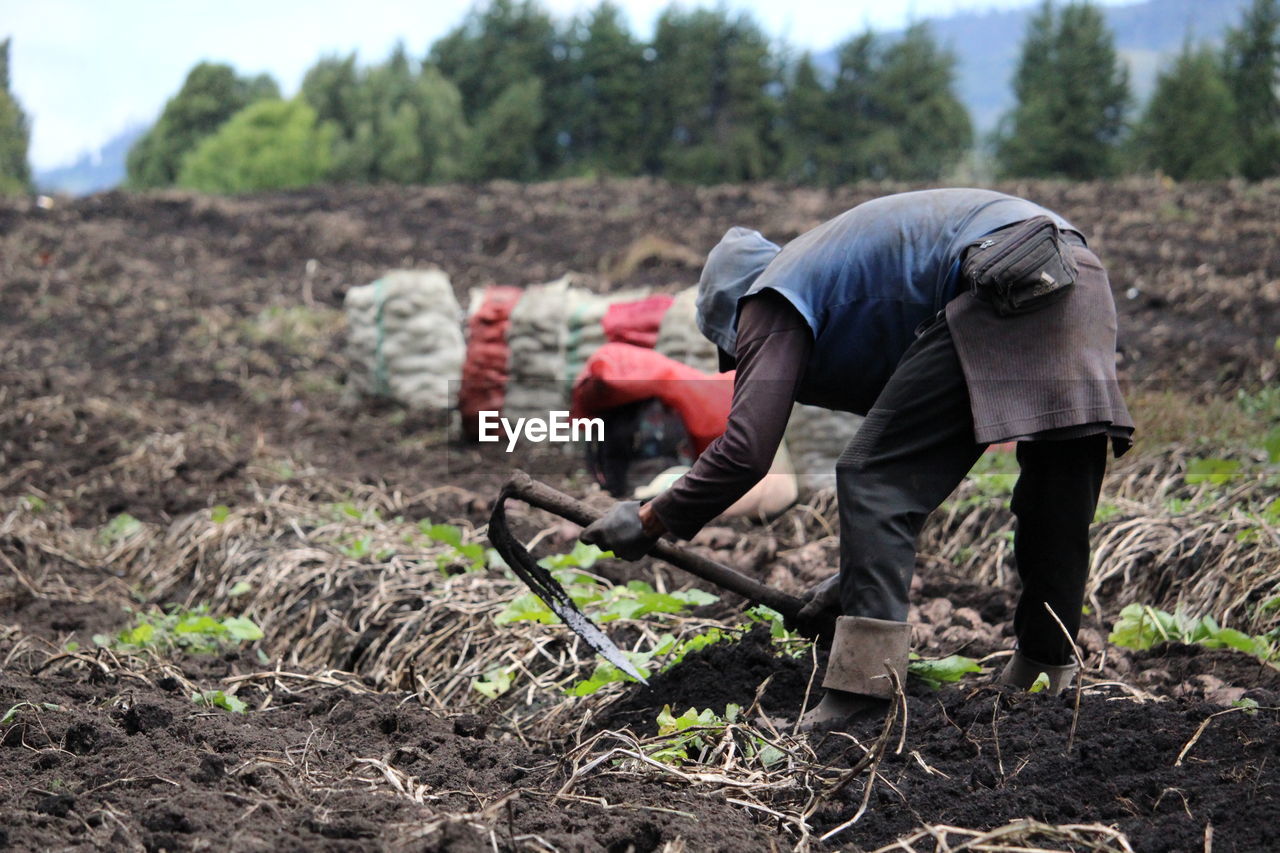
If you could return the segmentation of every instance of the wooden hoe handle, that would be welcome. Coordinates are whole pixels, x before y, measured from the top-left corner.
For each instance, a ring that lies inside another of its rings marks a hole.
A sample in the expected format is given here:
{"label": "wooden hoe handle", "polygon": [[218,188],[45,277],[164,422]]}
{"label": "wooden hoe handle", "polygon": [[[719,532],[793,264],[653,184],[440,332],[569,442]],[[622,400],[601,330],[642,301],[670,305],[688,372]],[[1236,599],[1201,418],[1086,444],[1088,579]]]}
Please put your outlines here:
{"label": "wooden hoe handle", "polygon": [[[738,594],[752,602],[762,604],[789,618],[795,618],[804,604],[801,600],[759,582],[718,562],[684,549],[667,541],[659,540],[649,554],[674,566],[722,588]],[[601,514],[574,498],[530,477],[525,471],[515,471],[504,486],[499,498],[513,497],[585,527],[599,518]]]}

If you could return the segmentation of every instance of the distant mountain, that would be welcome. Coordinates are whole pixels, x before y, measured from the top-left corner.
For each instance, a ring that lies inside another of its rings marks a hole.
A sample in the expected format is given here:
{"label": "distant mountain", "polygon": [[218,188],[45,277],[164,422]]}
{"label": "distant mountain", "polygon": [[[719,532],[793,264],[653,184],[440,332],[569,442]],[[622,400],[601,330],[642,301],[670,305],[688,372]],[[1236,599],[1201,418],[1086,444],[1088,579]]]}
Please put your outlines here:
{"label": "distant mountain", "polygon": [[122,132],[105,143],[97,152],[84,154],[71,165],[35,173],[35,184],[41,192],[57,192],[75,195],[85,195],[114,187],[123,182],[126,174],[125,164],[128,152],[134,143],[148,128],[144,125],[138,125]]}
{"label": "distant mountain", "polygon": [[[993,130],[1001,116],[1014,105],[1011,83],[1028,23],[1039,8],[1039,2],[1018,10],[968,13],[926,20],[935,38],[957,56],[957,93],[970,112],[979,133]],[[1141,106],[1152,91],[1156,76],[1165,61],[1177,54],[1185,40],[1220,43],[1225,29],[1239,24],[1252,0],[1146,0],[1132,4],[1100,7],[1115,38],[1116,49],[1130,69],[1130,79],[1136,106]],[[835,50],[822,56],[828,67],[835,67]]]}

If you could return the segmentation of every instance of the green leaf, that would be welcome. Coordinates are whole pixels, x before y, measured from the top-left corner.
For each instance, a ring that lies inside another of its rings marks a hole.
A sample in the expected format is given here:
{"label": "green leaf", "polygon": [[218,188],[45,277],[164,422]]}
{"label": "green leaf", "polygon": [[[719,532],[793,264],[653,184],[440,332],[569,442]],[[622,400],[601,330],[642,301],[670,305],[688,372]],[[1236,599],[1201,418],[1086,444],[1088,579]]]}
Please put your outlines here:
{"label": "green leaf", "polygon": [[230,513],[229,507],[225,505],[220,504],[213,507],[210,512],[210,516],[213,523],[220,524],[226,521]]}
{"label": "green leaf", "polygon": [[192,697],[193,702],[211,707],[217,707],[233,713],[242,714],[247,711],[247,704],[233,695],[220,690],[209,690],[202,693],[194,693]]}
{"label": "green leaf", "polygon": [[112,545],[131,537],[142,529],[142,523],[127,513],[120,513],[111,519],[99,532],[99,541],[108,545]]}
{"label": "green leaf", "polygon": [[149,623],[143,623],[133,628],[122,631],[120,635],[121,642],[128,645],[140,646],[144,646],[151,642],[155,634],[155,627]]}
{"label": "green leaf", "polygon": [[696,589],[691,589],[672,593],[672,595],[686,604],[692,606],[704,606],[720,601],[719,596],[711,593]]}
{"label": "green leaf", "polygon": [[363,519],[363,512],[353,502],[345,501],[333,505],[334,512],[339,518],[344,517],[359,520]]}
{"label": "green leaf", "polygon": [[1216,631],[1205,645],[1213,647],[1228,647],[1258,657],[1266,656],[1266,643],[1235,629],[1224,628]]}
{"label": "green leaf", "polygon": [[230,617],[222,621],[222,626],[232,639],[242,642],[252,642],[263,638],[264,632],[254,621],[244,617]]}
{"label": "green leaf", "polygon": [[1216,486],[1225,485],[1239,474],[1241,466],[1240,461],[1217,458],[1203,458],[1195,457],[1188,462],[1185,480],[1190,486],[1205,483]]}
{"label": "green leaf", "polygon": [[0,725],[7,725],[13,721],[18,715],[20,709],[29,703],[19,703],[10,707],[2,717],[0,717]]}
{"label": "green leaf", "polygon": [[952,655],[941,659],[917,659],[910,662],[908,668],[909,673],[936,687],[944,683],[958,682],[968,673],[982,672],[981,667],[975,659],[958,655]]}
{"label": "green leaf", "polygon": [[[596,666],[590,678],[579,682],[566,690],[566,695],[581,696],[593,694],[606,685],[611,683],[634,680],[631,676],[607,661],[600,661]],[[640,652],[622,651],[625,657],[638,671],[645,672],[656,652]]]}
{"label": "green leaf", "polygon": [[761,765],[767,768],[780,761],[785,758],[786,753],[771,744],[766,744],[760,748],[756,758],[760,761]]}
{"label": "green leaf", "polygon": [[576,568],[589,569],[599,560],[613,556],[612,552],[603,551],[596,546],[577,542],[568,554],[550,555],[538,561],[538,565],[550,569]]}
{"label": "green leaf", "polygon": [[174,627],[174,633],[181,635],[190,635],[217,636],[226,633],[227,629],[217,620],[207,615],[191,616],[180,619]]}
{"label": "green leaf", "polygon": [[423,531],[431,540],[457,548],[462,545],[462,531],[457,526],[446,524],[433,524],[426,527]]}
{"label": "green leaf", "polygon": [[239,597],[252,591],[252,585],[244,581],[239,581],[232,586],[227,595],[232,598]]}
{"label": "green leaf", "polygon": [[681,732],[694,727],[704,727],[722,725],[723,721],[709,708],[700,712],[692,707],[678,717],[673,716],[668,704],[658,716],[657,720],[660,736]]}
{"label": "green leaf", "polygon": [[560,620],[539,597],[530,592],[519,595],[508,604],[494,619],[495,625],[504,625],[524,621],[532,621],[544,624],[555,624]]}
{"label": "green leaf", "polygon": [[1273,464],[1280,463],[1280,427],[1275,427],[1269,431],[1264,439],[1263,446],[1267,453],[1269,462]]}
{"label": "green leaf", "polygon": [[513,681],[513,668],[496,667],[487,672],[484,679],[475,679],[471,682],[473,688],[490,699],[495,699],[509,690]]}
{"label": "green leaf", "polygon": [[1119,618],[1108,637],[1108,641],[1115,645],[1139,651],[1150,648],[1155,642],[1153,638],[1154,632],[1147,614],[1147,608],[1139,604],[1131,604],[1124,607],[1119,614]]}

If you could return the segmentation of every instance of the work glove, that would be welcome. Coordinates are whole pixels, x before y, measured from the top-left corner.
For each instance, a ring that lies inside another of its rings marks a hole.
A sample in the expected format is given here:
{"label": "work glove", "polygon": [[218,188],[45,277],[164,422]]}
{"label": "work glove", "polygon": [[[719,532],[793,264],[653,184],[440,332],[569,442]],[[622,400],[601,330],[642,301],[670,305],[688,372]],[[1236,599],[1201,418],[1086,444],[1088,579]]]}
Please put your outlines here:
{"label": "work glove", "polygon": [[786,627],[809,637],[829,640],[834,631],[836,619],[842,615],[839,576],[838,572],[809,589],[801,598],[803,605],[794,618],[790,620]]}
{"label": "work glove", "polygon": [[626,501],[618,503],[607,513],[583,530],[579,538],[583,543],[595,545],[603,550],[612,551],[615,556],[631,561],[638,560],[647,554],[658,539],[645,534],[639,514],[640,501]]}

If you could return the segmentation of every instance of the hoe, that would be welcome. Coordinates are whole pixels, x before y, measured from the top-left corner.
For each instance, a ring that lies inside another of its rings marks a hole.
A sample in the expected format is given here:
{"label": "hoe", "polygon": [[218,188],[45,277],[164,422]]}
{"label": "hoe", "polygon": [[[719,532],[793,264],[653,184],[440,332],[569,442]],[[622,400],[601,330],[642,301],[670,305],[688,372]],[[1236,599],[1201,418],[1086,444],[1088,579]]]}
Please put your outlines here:
{"label": "hoe", "polygon": [[[634,667],[605,633],[582,612],[551,573],[538,565],[524,547],[510,532],[505,513],[505,503],[508,498],[515,498],[585,527],[597,519],[600,514],[574,498],[533,479],[524,471],[515,471],[500,492],[490,518],[488,535],[493,546],[515,573],[571,629],[608,661],[639,681],[645,682],[644,675]],[[803,605],[800,599],[771,588],[722,564],[664,541],[659,541],[651,551],[651,555],[748,600],[771,608],[789,619],[795,619]]]}

